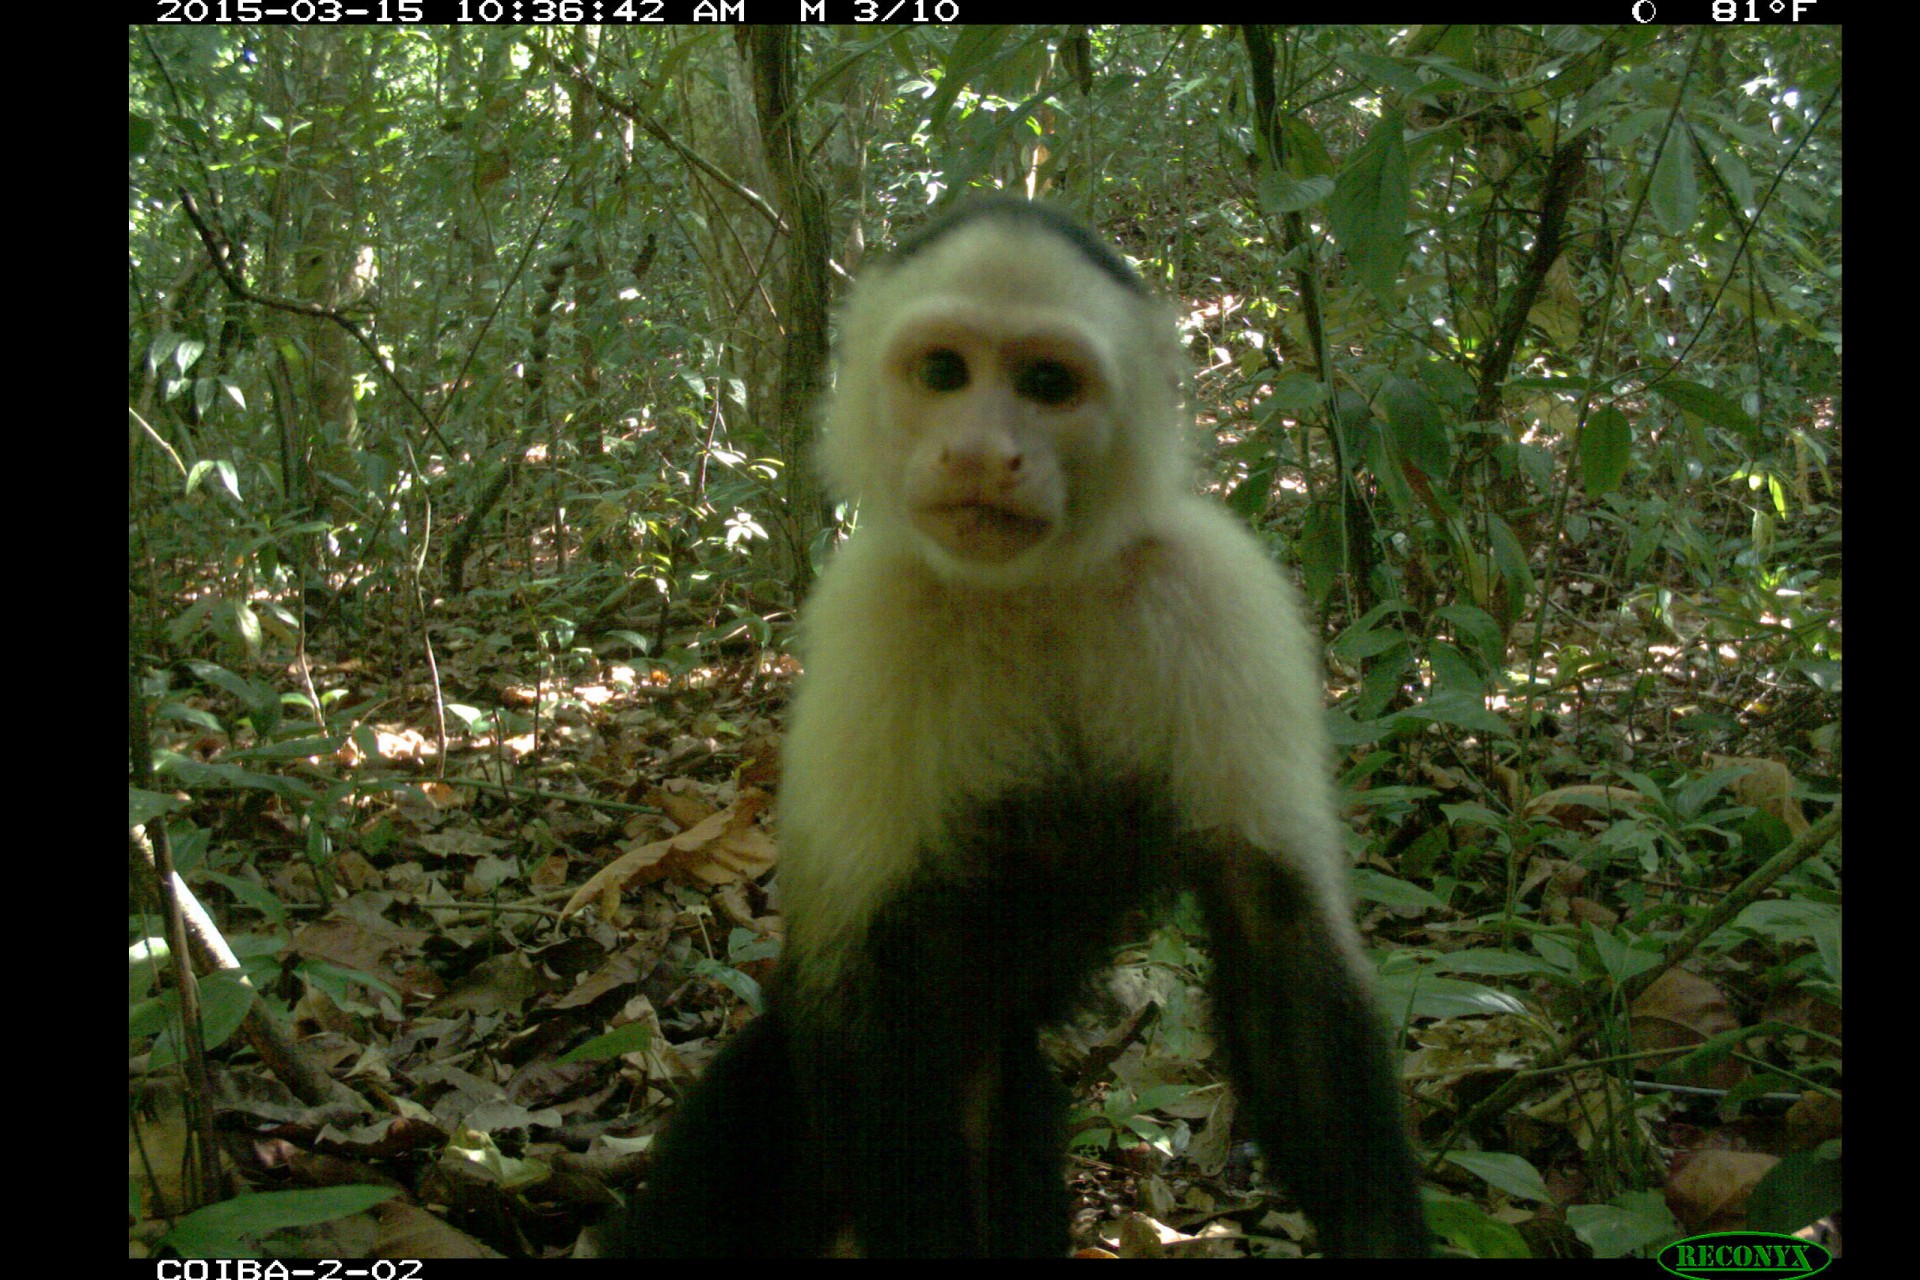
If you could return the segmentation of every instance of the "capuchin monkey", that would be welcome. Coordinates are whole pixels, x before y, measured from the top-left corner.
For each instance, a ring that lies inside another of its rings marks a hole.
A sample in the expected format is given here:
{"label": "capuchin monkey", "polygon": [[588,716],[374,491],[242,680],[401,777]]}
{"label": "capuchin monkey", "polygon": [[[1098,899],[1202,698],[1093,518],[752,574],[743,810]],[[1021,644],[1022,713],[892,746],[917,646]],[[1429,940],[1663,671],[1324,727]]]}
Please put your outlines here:
{"label": "capuchin monkey", "polygon": [[1120,256],[1064,212],[998,197],[960,205],[864,274],[843,317],[836,388],[824,419],[823,468],[835,493],[859,504],[859,527],[827,567],[801,619],[805,669],[784,751],[779,888],[787,939],[767,1011],[727,1045],[673,1118],[624,1230],[627,1251],[656,1256],[1065,1256],[1069,1247],[1062,1090],[1035,1043],[1137,927],[1132,917],[1186,887],[1199,892],[1216,951],[1213,1003],[1243,1114],[1277,1178],[1304,1206],[1329,1254],[1418,1257],[1429,1249],[1388,1043],[1350,913],[1314,645],[1291,587],[1246,527],[1193,492],[1178,410],[1179,355],[1170,318]]}

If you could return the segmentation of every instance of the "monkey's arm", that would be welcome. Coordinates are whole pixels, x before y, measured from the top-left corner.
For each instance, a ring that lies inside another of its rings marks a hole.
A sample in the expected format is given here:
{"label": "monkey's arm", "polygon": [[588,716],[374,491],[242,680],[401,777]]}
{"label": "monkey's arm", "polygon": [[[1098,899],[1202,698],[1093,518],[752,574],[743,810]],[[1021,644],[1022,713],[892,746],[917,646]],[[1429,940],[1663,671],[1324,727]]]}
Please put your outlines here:
{"label": "monkey's arm", "polygon": [[1226,829],[1191,836],[1185,862],[1204,907],[1215,948],[1213,989],[1219,1028],[1242,1109],[1278,1180],[1302,1203],[1328,1253],[1344,1256],[1427,1257],[1429,1244],[1401,1107],[1395,1059],[1363,977],[1338,937],[1346,922],[1327,919],[1324,898],[1285,863]]}

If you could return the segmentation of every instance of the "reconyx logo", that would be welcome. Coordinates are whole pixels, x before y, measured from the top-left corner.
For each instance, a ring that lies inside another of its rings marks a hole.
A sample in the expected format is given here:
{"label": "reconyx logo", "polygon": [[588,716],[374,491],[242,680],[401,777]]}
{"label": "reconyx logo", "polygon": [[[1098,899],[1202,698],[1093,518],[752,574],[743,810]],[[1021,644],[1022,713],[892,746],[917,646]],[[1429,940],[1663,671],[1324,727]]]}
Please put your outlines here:
{"label": "reconyx logo", "polygon": [[1677,1276],[1698,1277],[1730,1275],[1798,1278],[1822,1271],[1833,1259],[1823,1246],[1791,1235],[1760,1232],[1727,1232],[1691,1237],[1668,1245],[1658,1253],[1657,1260],[1664,1269]]}

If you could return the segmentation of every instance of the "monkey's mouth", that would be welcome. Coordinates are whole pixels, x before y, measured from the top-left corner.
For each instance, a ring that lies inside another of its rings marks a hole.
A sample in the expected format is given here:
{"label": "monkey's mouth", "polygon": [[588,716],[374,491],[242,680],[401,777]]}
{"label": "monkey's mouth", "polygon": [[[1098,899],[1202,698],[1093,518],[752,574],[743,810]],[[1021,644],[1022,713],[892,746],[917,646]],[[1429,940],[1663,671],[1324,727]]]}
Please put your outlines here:
{"label": "monkey's mouth", "polygon": [[945,549],[960,558],[996,563],[1006,562],[1044,539],[1053,527],[1051,521],[1007,505],[981,500],[958,500],[925,504],[914,512],[915,525]]}

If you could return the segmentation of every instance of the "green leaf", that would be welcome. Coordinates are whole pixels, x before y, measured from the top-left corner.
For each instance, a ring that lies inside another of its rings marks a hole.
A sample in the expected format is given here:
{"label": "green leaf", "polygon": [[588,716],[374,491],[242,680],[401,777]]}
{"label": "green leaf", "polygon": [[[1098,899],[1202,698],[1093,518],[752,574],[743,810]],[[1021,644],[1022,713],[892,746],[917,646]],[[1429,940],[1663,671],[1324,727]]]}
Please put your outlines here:
{"label": "green leaf", "polygon": [[1628,419],[1616,406],[1608,405],[1594,410],[1580,438],[1580,456],[1583,484],[1589,497],[1598,498],[1617,489],[1623,479],[1631,458],[1632,431]]}
{"label": "green leaf", "polygon": [[228,761],[276,760],[297,760],[309,757],[328,757],[338,752],[348,738],[343,734],[323,737],[305,737],[264,744],[255,747],[227,752],[221,759]]}
{"label": "green leaf", "polygon": [[1755,1184],[1746,1205],[1746,1222],[1754,1231],[1791,1232],[1831,1214],[1841,1206],[1840,1165],[1837,1140],[1830,1144],[1833,1158],[1825,1158],[1826,1150],[1788,1153]]}
{"label": "green leaf", "polygon": [[940,134],[947,112],[962,89],[966,88],[973,74],[994,55],[1006,39],[1011,28],[1005,25],[984,24],[959,28],[945,60],[938,90],[929,106],[930,133]]}
{"label": "green leaf", "polygon": [[585,1042],[559,1059],[562,1063],[592,1062],[610,1060],[628,1053],[643,1052],[650,1046],[652,1039],[650,1030],[644,1022],[634,1021]]}
{"label": "green leaf", "polygon": [[1464,1169],[1511,1196],[1543,1203],[1550,1201],[1551,1197],[1541,1174],[1530,1162],[1520,1156],[1498,1152],[1456,1150],[1447,1155],[1447,1161]]}
{"label": "green leaf", "polygon": [[1526,1007],[1516,998],[1487,985],[1416,971],[1386,971],[1379,975],[1376,988],[1381,1006],[1397,1016],[1444,1018],[1526,1013]]}
{"label": "green leaf", "polygon": [[1408,161],[1403,140],[1403,118],[1399,111],[1391,111],[1375,126],[1366,143],[1342,166],[1328,210],[1336,238],[1356,279],[1390,309],[1394,285],[1405,256],[1407,219],[1410,200]]}
{"label": "green leaf", "polygon": [[1698,190],[1690,131],[1684,121],[1676,121],[1652,174],[1648,208],[1661,231],[1676,237],[1685,234],[1694,224],[1698,203]]}
{"label": "green leaf", "polygon": [[1324,176],[1294,177],[1275,172],[1271,167],[1263,163],[1260,167],[1256,188],[1263,208],[1272,214],[1296,212],[1324,202],[1336,187],[1333,179]]}
{"label": "green leaf", "polygon": [[271,891],[259,883],[245,878],[212,871],[203,871],[202,875],[225,888],[238,902],[257,911],[269,920],[277,922],[286,919],[287,909]]}
{"label": "green leaf", "polygon": [[1280,123],[1280,140],[1284,155],[1282,169],[1290,176],[1303,178],[1317,176],[1332,177],[1336,172],[1336,167],[1317,131],[1306,121],[1297,116],[1287,116]]}
{"label": "green leaf", "polygon": [[[240,971],[222,970],[200,978],[201,1024],[206,1048],[213,1049],[226,1042],[239,1027],[255,998],[255,992]],[[164,1015],[164,1024],[150,1058],[151,1065],[158,1066],[181,1060],[182,1056],[178,1035],[180,1027],[177,992],[169,991],[160,996],[158,1012]],[[129,1020],[136,1027],[149,1024],[156,1012],[143,1001],[141,1018]]]}
{"label": "green leaf", "polygon": [[1425,1209],[1429,1229],[1442,1240],[1476,1258],[1530,1258],[1532,1254],[1524,1238],[1513,1225],[1493,1218],[1475,1204],[1457,1197],[1430,1194],[1425,1198]]}
{"label": "green leaf", "polygon": [[1236,485],[1226,498],[1228,506],[1251,523],[1257,521],[1265,514],[1271,496],[1273,483],[1278,464],[1277,458],[1269,454],[1251,468],[1246,479]]}
{"label": "green leaf", "polygon": [[729,989],[756,1014],[763,1012],[765,1007],[765,998],[760,984],[748,974],[715,960],[701,959],[694,967],[696,973],[714,980]]}
{"label": "green leaf", "polygon": [[1562,970],[1539,957],[1508,951],[1496,951],[1489,948],[1471,948],[1466,950],[1447,954],[1433,963],[1435,972],[1470,974],[1484,977],[1559,976]]}
{"label": "green leaf", "polygon": [[242,703],[257,733],[268,734],[277,726],[281,718],[279,698],[272,687],[237,675],[223,667],[209,661],[190,659],[183,664],[200,680],[218,688]]}
{"label": "green leaf", "polygon": [[184,802],[173,796],[129,787],[129,825],[143,825],[166,813],[185,807]]}
{"label": "green leaf", "polygon": [[205,763],[173,753],[157,751],[155,759],[156,775],[172,777],[188,790],[226,787],[263,790],[295,801],[310,801],[313,797],[312,789],[296,779],[252,772],[224,763]]}
{"label": "green leaf", "polygon": [[1532,591],[1533,581],[1526,553],[1515,534],[1503,519],[1496,515],[1489,515],[1488,520],[1494,563],[1507,582],[1509,593],[1516,608]]}
{"label": "green leaf", "polygon": [[1411,718],[1453,725],[1474,732],[1503,737],[1508,736],[1510,731],[1502,719],[1487,709],[1482,694],[1469,690],[1439,690],[1417,705],[1399,714]]}
{"label": "green leaf", "polygon": [[186,1258],[253,1257],[250,1240],[285,1227],[312,1225],[355,1215],[398,1194],[393,1188],[351,1185],[314,1190],[272,1192],[244,1195],[196,1211],[179,1219],[163,1242]]}
{"label": "green leaf", "polygon": [[1566,1211],[1566,1222],[1593,1250],[1596,1257],[1611,1258],[1624,1256],[1636,1250],[1646,1249],[1680,1235],[1680,1226],[1667,1207],[1662,1192],[1655,1190],[1625,1192],[1608,1205],[1572,1205]]}
{"label": "green leaf", "polygon": [[1448,623],[1454,628],[1457,639],[1478,655],[1489,670],[1497,668],[1505,657],[1505,647],[1497,621],[1484,610],[1470,604],[1451,604],[1436,610],[1435,618]]}
{"label": "green leaf", "polygon": [[1409,95],[1419,92],[1423,86],[1417,68],[1398,59],[1354,50],[1345,51],[1342,61],[1373,84],[1394,94]]}
{"label": "green leaf", "polygon": [[1400,910],[1443,910],[1446,904],[1431,891],[1409,881],[1364,868],[1356,868],[1351,877],[1351,885],[1354,898],[1359,901],[1374,902]]}
{"label": "green leaf", "polygon": [[1426,387],[1418,382],[1397,376],[1387,378],[1380,397],[1390,429],[1389,434],[1400,454],[1431,478],[1441,479],[1448,473],[1452,452],[1444,420]]}
{"label": "green leaf", "polygon": [[1743,213],[1758,208],[1753,176],[1735,149],[1727,144],[1710,129],[1702,128],[1695,135],[1707,155],[1713,169],[1734,197],[1735,204]]}
{"label": "green leaf", "polygon": [[1650,390],[1676,406],[1711,423],[1736,430],[1749,437],[1757,437],[1759,425],[1737,404],[1723,395],[1699,384],[1670,379],[1651,385]]}

